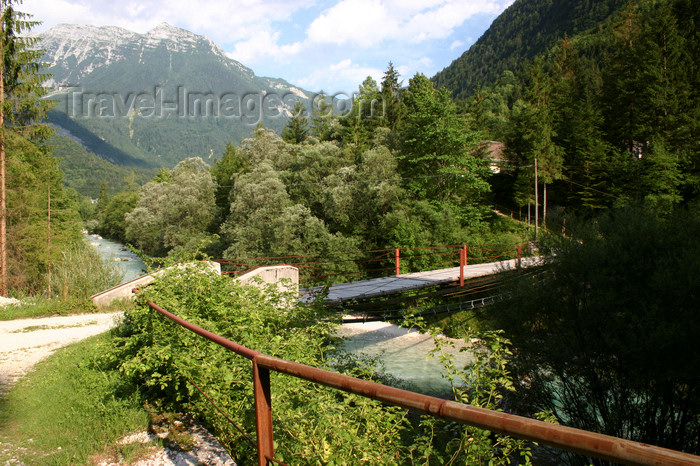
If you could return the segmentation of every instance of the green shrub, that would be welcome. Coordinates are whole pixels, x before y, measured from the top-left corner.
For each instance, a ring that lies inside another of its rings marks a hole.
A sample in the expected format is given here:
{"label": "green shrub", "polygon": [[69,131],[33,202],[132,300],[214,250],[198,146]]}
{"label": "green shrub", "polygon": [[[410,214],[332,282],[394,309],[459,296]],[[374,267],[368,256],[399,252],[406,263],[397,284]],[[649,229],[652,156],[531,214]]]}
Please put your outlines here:
{"label": "green shrub", "polygon": [[53,269],[50,280],[51,289],[64,300],[70,298],[85,299],[94,294],[119,284],[125,276],[114,263],[104,261],[97,251],[83,242],[79,242],[72,245],[63,251],[61,260]]}
{"label": "green shrub", "polygon": [[[312,306],[286,306],[294,297],[270,287],[264,290],[239,284],[228,277],[215,274],[196,266],[172,268],[139,295],[139,306],[127,314],[110,360],[126,378],[141,388],[144,395],[170,409],[194,412],[217,436],[240,464],[255,462],[256,449],[240,433],[239,428],[252,438],[256,435],[251,362],[178,326],[146,305],[148,300],[191,322],[237,343],[266,354],[321,368],[330,368],[335,326],[323,310]],[[276,459],[292,464],[392,464],[473,462],[487,459],[495,464],[508,462],[510,453],[522,450],[526,462],[529,458],[523,442],[509,441],[485,431],[420,416],[409,416],[407,410],[386,406],[363,397],[334,390],[272,371],[271,380]],[[486,361],[479,366],[478,385],[489,384],[490,395],[500,390],[507,373],[502,352],[492,351]],[[197,384],[235,423],[235,428],[203,397],[193,383]],[[481,396],[476,399],[478,406],[500,408],[500,399],[489,395],[486,400]],[[473,377],[470,371],[452,367],[454,377]],[[374,375],[355,367],[351,373],[372,379]],[[472,402],[464,393],[459,394],[464,401]],[[495,371],[485,371],[493,364],[497,365]],[[476,444],[470,438],[479,435]]]}

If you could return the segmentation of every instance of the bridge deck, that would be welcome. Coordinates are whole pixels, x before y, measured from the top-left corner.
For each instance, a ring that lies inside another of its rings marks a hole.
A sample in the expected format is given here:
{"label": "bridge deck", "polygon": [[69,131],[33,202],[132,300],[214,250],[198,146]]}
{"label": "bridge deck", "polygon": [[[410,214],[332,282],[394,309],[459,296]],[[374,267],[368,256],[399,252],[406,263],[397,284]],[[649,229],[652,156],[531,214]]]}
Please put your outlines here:
{"label": "bridge deck", "polygon": [[[460,272],[459,266],[450,268],[404,274],[333,285],[329,288],[325,303],[339,303],[350,300],[374,297],[453,282],[459,280]],[[514,269],[517,264],[517,259],[464,266],[464,279],[490,275],[505,269]],[[311,301],[316,293],[321,290],[317,288],[302,290],[303,294],[302,301]],[[537,263],[538,258],[522,258],[522,266],[527,267]]]}

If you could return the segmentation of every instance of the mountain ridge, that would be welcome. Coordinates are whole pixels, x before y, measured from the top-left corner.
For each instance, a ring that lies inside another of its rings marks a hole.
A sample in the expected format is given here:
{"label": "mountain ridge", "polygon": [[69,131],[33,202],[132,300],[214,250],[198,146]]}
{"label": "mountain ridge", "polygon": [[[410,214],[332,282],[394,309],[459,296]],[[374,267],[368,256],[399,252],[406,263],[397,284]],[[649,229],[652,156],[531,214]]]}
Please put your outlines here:
{"label": "mountain ridge", "polygon": [[481,87],[491,84],[506,70],[515,71],[521,64],[550,49],[558,40],[574,36],[600,24],[625,5],[628,0],[517,0],[494,20],[492,24],[476,42],[458,58],[431,78],[436,86],[443,86],[450,90],[456,99],[466,99]]}
{"label": "mountain ridge", "polygon": [[[101,26],[61,23],[38,35],[44,54],[43,58],[54,76],[47,83],[49,87],[73,85],[60,73],[68,60],[73,69],[77,68],[78,74],[71,70],[70,77],[78,80],[101,66],[107,66],[118,60],[130,58],[123,52],[119,54],[119,49],[127,47],[127,51],[139,51],[139,63],[142,63],[143,53],[146,49],[154,49],[161,45],[171,52],[194,52],[199,45],[208,45],[212,53],[217,56],[225,63],[252,78],[255,76],[253,70],[228,56],[224,51],[208,38],[164,22],[143,34],[115,26]],[[95,63],[95,57],[105,61]],[[117,52],[116,57],[112,56],[112,52]],[[81,67],[84,62],[88,63]]]}
{"label": "mountain ridge", "polygon": [[58,25],[38,35],[40,39],[38,46],[43,49],[43,61],[48,64],[46,84],[52,89],[48,97],[58,102],[49,115],[49,122],[85,142],[86,149],[113,163],[136,167],[173,166],[183,159],[194,156],[220,155],[229,141],[236,143],[248,136],[260,122],[267,128],[281,131],[297,100],[306,101],[314,95],[280,78],[258,77],[253,70],[231,58],[210,39],[166,23],[162,23],[143,34],[114,26]]}

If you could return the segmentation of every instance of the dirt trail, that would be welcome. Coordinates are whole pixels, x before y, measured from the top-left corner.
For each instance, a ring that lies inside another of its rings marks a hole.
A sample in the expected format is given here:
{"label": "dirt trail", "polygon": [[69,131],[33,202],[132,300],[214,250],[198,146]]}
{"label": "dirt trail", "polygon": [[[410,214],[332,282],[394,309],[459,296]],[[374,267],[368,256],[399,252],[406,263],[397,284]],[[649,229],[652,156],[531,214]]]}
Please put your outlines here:
{"label": "dirt trail", "polygon": [[105,314],[89,314],[40,318],[21,319],[8,321],[0,321],[0,395],[4,394],[18,380],[33,368],[36,363],[52,354],[58,349],[81,340],[104,332],[117,325],[123,316],[121,312]]}
{"label": "dirt trail", "polygon": [[[106,331],[118,325],[123,317],[122,312],[103,314],[91,314],[23,319],[8,321],[0,321],[0,396],[7,392],[18,380],[30,371],[38,362],[52,354],[60,348]],[[149,457],[131,466],[192,465],[204,464],[215,465],[236,465],[215,438],[201,427],[193,424],[188,432],[194,441],[193,451],[184,452],[167,449],[155,449]],[[143,432],[134,434],[125,443],[151,441],[153,435]],[[4,450],[11,451],[13,447],[0,443],[0,447]],[[100,464],[105,466],[120,464],[107,461]]]}

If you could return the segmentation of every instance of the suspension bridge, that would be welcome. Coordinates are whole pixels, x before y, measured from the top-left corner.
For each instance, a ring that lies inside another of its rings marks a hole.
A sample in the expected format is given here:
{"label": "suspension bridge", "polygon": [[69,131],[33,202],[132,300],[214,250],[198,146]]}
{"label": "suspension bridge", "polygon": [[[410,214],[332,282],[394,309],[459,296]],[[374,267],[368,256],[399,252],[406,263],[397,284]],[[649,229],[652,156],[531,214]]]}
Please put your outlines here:
{"label": "suspension bridge", "polygon": [[[304,255],[225,259],[214,260],[210,264],[220,273],[238,277],[248,275],[252,271],[272,266],[289,266],[298,270],[300,302],[308,303],[320,298],[327,305],[339,305],[344,303],[455,283],[464,286],[466,280],[493,275],[500,271],[534,266],[541,261],[539,257],[529,255],[524,244],[491,244],[478,246],[460,245],[429,247],[382,249],[349,254]],[[93,296],[93,301],[99,305],[107,304],[113,299],[129,297],[133,288],[143,285],[153,280],[153,275],[145,275],[136,279]]]}

